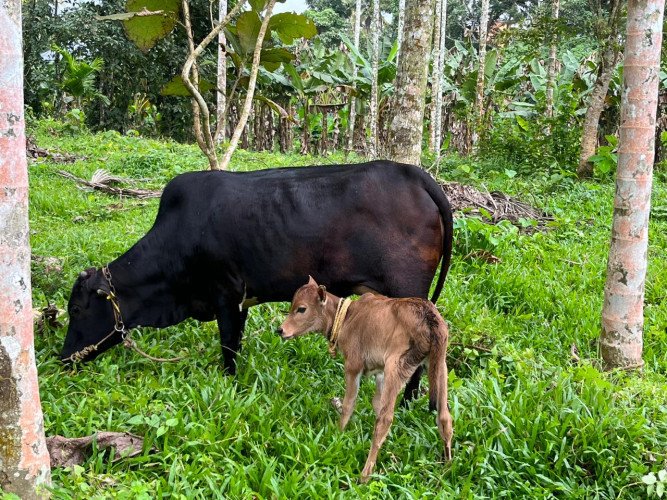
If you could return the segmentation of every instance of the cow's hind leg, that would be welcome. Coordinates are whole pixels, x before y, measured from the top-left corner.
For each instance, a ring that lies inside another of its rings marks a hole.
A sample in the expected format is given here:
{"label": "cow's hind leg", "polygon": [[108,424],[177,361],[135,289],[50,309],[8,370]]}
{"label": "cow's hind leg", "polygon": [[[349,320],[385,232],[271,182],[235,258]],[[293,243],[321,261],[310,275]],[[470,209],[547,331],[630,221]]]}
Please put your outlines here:
{"label": "cow's hind leg", "polygon": [[227,305],[221,306],[217,315],[217,320],[219,329],[223,360],[223,366],[227,373],[234,376],[236,372],[236,355],[240,348],[241,333],[243,321],[242,313],[239,311],[238,304]]}

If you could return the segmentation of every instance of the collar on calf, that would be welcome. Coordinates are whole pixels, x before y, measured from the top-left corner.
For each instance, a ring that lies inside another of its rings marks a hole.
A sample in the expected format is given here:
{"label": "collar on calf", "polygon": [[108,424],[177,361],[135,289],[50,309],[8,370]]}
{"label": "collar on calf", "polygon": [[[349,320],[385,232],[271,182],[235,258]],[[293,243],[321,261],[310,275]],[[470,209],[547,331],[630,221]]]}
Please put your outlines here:
{"label": "collar on calf", "polygon": [[329,352],[332,357],[335,357],[336,351],[337,340],[349,307],[352,302],[349,298],[344,298],[339,301],[336,311],[331,332],[328,338],[329,344]]}

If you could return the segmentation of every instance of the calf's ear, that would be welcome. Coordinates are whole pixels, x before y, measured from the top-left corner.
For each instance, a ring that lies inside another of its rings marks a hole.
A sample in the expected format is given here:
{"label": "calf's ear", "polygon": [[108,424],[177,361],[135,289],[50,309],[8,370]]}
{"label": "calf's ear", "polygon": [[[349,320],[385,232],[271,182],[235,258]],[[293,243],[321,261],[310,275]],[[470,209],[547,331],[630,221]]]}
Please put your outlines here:
{"label": "calf's ear", "polygon": [[318,295],[321,302],[324,303],[326,300],[326,287],[323,285],[319,285],[318,288]]}

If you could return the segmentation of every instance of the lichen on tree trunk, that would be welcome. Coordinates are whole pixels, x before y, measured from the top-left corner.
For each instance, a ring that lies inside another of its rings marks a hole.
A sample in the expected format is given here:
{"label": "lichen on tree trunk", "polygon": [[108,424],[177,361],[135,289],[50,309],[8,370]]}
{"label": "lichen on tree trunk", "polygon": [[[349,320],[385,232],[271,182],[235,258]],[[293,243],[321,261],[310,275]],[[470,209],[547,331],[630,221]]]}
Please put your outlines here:
{"label": "lichen on tree trunk", "polygon": [[41,487],[50,483],[50,466],[45,441],[34,354],[30,273],[30,256],[28,214],[28,185],[25,142],[25,126],[23,108],[23,74],[21,16],[21,2],[17,0],[4,0],[0,5],[0,409],[0,490],[16,494],[25,499],[45,497],[47,492]]}
{"label": "lichen on tree trunk", "polygon": [[433,0],[416,0],[408,2],[406,9],[404,33],[400,51],[401,55],[395,83],[395,91],[391,105],[386,156],[392,160],[419,165],[421,156],[424,114],[428,67],[424,62],[428,60],[431,47],[431,37],[433,29]]}
{"label": "lichen on tree trunk", "polygon": [[664,8],[664,0],[629,0],[620,129],[619,151],[611,242],[607,268],[600,343],[600,350],[606,368],[633,368],[642,366],[643,332],[643,307],[648,245],[648,227],[653,169],[655,132]]}

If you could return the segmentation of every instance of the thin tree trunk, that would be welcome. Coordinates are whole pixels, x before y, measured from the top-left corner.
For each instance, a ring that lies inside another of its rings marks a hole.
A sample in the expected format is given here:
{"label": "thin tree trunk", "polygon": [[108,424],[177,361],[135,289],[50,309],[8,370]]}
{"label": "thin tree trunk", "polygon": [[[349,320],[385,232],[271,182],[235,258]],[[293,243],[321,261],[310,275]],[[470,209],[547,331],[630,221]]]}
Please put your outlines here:
{"label": "thin tree trunk", "polygon": [[624,88],[622,96],[619,151],[611,242],[607,270],[600,342],[600,351],[607,368],[633,368],[642,366],[643,330],[643,308],[648,242],[648,225],[653,168],[655,132],[664,8],[664,0],[629,0],[624,70]]}
{"label": "thin tree trunk", "polygon": [[30,254],[28,208],[28,185],[23,98],[23,73],[21,0],[6,0],[0,3],[0,109],[0,233],[0,491],[15,494],[24,499],[46,498],[49,494],[44,488],[50,484],[50,462],[45,440],[34,351],[30,269]]}
{"label": "thin tree trunk", "polygon": [[579,178],[590,177],[593,172],[593,166],[588,160],[595,152],[598,141],[598,130],[600,117],[605,105],[604,101],[616,66],[621,56],[620,49],[617,44],[621,28],[620,24],[623,4],[623,0],[611,0],[604,10],[599,2],[597,6],[597,15],[598,19],[595,25],[595,34],[600,44],[598,74],[592,91],[589,98],[589,103],[583,124],[580,157],[577,173]]}
{"label": "thin tree trunk", "polygon": [[[200,147],[209,160],[210,168],[214,170],[222,168],[218,162],[214,140],[211,133],[210,122],[210,112],[207,104],[200,92],[198,87],[190,77],[191,73],[196,76],[192,69],[196,63],[197,59],[205,49],[218,35],[237,13],[239,13],[245,4],[247,0],[239,0],[232,10],[225,16],[224,20],[217,25],[212,30],[197,47],[190,51],[182,70],[181,75],[184,84],[197,103],[203,122],[200,129],[204,139],[204,147]],[[189,8],[187,0],[183,0],[183,9],[184,17],[189,23]],[[192,32],[186,28],[187,32]]]}
{"label": "thin tree trunk", "polygon": [[[191,105],[193,113],[193,129],[197,143],[201,150],[208,156],[211,162],[211,157],[208,151],[208,145],[203,134],[200,110],[200,106],[194,96],[191,99]],[[188,43],[189,53],[191,54],[195,52],[194,38],[189,10],[189,5],[188,0],[183,0],[182,4],[184,23]],[[195,60],[192,66],[192,81],[195,88],[199,88],[199,77],[198,66]]]}
{"label": "thin tree trunk", "polygon": [[432,67],[431,80],[431,93],[429,133],[429,148],[431,152],[435,152],[436,148],[435,144],[436,140],[436,117],[439,110],[437,106],[437,96],[440,92],[440,85],[441,81],[440,76],[441,71],[440,62],[440,47],[441,25],[442,19],[441,15],[442,7],[442,0],[435,0],[434,26],[433,33]]}
{"label": "thin tree trunk", "polygon": [[310,134],[308,114],[309,112],[309,105],[308,98],[306,97],[303,105],[304,113],[304,117],[302,123],[303,130],[302,131],[302,142],[301,147],[300,154],[305,155],[309,153],[310,143]]}
{"label": "thin tree trunk", "polygon": [[233,154],[238,144],[242,129],[246,124],[251,107],[259,68],[262,45],[276,0],[269,0],[264,13],[264,17],[257,38],[256,46],[254,51],[251,71],[245,100],[238,124],[230,141],[230,144],[220,163],[220,169],[226,170]]}
{"label": "thin tree trunk", "polygon": [[477,148],[480,134],[482,130],[484,114],[484,96],[485,82],[486,50],[489,10],[489,0],[482,0],[481,15],[479,33],[479,62],[476,89],[475,114],[475,123],[472,138],[473,148]]}
{"label": "thin tree trunk", "polygon": [[551,41],[546,92],[546,116],[550,118],[553,117],[554,107],[554,89],[556,84],[557,62],[557,44],[558,38],[556,28],[559,15],[560,0],[552,0],[551,22],[554,30]]}
{"label": "thin tree trunk", "polygon": [[434,0],[414,0],[409,2],[406,8],[406,22],[401,50],[402,54],[395,83],[395,90],[390,109],[391,116],[389,126],[387,146],[387,156],[395,161],[419,165],[421,157],[425,100],[428,72],[428,65],[424,63],[430,56]]}
{"label": "thin tree trunk", "polygon": [[[226,59],[226,40],[224,31],[220,31],[218,35],[218,53],[217,76],[217,99],[216,134],[215,138],[216,144],[220,144],[225,139],[226,121],[226,90],[227,82]],[[219,0],[219,22],[223,22],[227,12],[227,0]]]}
{"label": "thin tree trunk", "polygon": [[400,52],[403,39],[404,24],[405,18],[405,4],[406,0],[398,0],[398,12],[397,35],[397,45],[398,49],[396,55],[396,64],[398,68],[400,57]]}
{"label": "thin tree trunk", "polygon": [[441,0],[442,2],[440,28],[440,40],[439,63],[440,71],[439,75],[438,90],[436,94],[436,110],[437,110],[435,118],[435,152],[439,158],[442,141],[442,118],[443,98],[444,76],[444,60],[446,49],[446,34],[447,10],[448,0]]}
{"label": "thin tree trunk", "polygon": [[[356,98],[350,95],[350,101],[348,125],[348,139],[347,152],[353,151],[354,147],[355,128],[356,120]],[[354,32],[353,30],[354,44],[355,48],[359,49],[360,29],[360,20],[362,11],[361,8],[361,0],[356,0],[355,14],[354,19]],[[356,81],[358,70],[355,63],[353,66],[352,80]]]}
{"label": "thin tree trunk", "polygon": [[370,124],[369,153],[370,159],[376,159],[378,155],[378,93],[379,95],[378,82],[379,52],[380,11],[379,0],[373,0],[373,4],[371,28],[371,35],[372,45],[371,50],[372,54],[371,67],[371,88],[370,111]]}
{"label": "thin tree trunk", "polygon": [[579,164],[577,169],[577,173],[580,178],[590,177],[593,172],[593,166],[589,159],[595,152],[598,141],[598,127],[600,118],[605,106],[605,100],[613,74],[621,55],[609,44],[604,50],[601,59],[599,73],[589,98],[589,105],[586,112],[582,130],[581,150]]}

